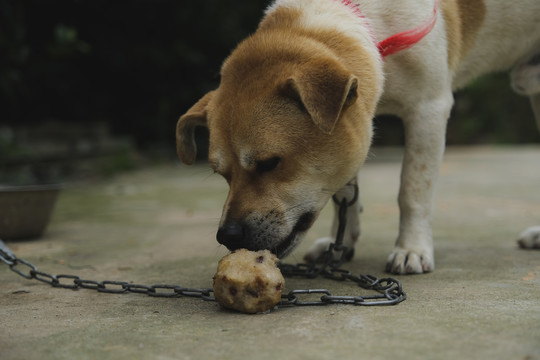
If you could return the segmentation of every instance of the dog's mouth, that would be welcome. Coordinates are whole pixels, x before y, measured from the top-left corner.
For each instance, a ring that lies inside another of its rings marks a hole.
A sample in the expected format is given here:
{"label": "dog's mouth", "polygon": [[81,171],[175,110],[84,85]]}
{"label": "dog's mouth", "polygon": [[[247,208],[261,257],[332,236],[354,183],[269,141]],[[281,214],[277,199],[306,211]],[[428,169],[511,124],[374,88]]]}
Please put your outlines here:
{"label": "dog's mouth", "polygon": [[282,258],[286,256],[295,248],[298,243],[300,239],[299,235],[303,233],[309,229],[315,220],[316,216],[315,212],[310,211],[301,215],[299,219],[293,228],[290,234],[278,245],[274,249],[270,249],[280,258]]}

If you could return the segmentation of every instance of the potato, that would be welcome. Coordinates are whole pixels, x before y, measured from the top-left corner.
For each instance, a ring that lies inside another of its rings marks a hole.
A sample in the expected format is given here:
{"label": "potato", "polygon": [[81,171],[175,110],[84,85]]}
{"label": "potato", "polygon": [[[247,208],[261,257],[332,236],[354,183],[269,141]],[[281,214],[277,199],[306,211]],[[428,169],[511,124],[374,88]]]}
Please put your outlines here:
{"label": "potato", "polygon": [[219,261],[217,271],[213,278],[213,289],[216,300],[223,307],[247,313],[258,313],[265,312],[271,309],[280,301],[285,281],[277,265],[279,261],[277,257],[268,250],[263,250],[255,252],[244,249],[239,249],[225,256]]}

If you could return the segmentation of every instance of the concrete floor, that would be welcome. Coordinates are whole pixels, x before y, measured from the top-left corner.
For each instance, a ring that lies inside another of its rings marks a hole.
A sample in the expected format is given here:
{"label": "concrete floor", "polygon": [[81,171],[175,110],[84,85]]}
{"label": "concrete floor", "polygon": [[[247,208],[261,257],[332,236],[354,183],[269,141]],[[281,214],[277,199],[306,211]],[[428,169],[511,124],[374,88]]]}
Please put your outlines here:
{"label": "concrete floor", "polygon": [[[434,223],[436,243],[436,271],[427,275],[399,276],[409,299],[396,306],[371,308],[337,305],[320,307],[282,308],[265,315],[246,315],[222,310],[215,303],[189,298],[161,299],[138,294],[111,295],[84,289],[77,291],[53,288],[40,282],[25,280],[0,263],[0,359],[313,359],[540,359],[540,252],[519,250],[514,239],[523,228],[540,223],[540,146],[521,147],[449,148],[441,171]],[[147,169],[123,175],[102,183],[67,187],[60,197],[52,222],[44,238],[35,241],[7,243],[17,255],[34,263],[41,270],[56,274],[74,274],[90,280],[117,280],[146,284],[164,283],[201,288],[210,287],[217,261],[227,252],[215,242],[215,232],[226,190],[226,183],[203,166],[189,167],[175,165]],[[401,152],[375,148],[374,155],[361,173],[361,190],[365,210],[362,219],[362,238],[353,261],[344,267],[354,272],[382,276],[387,255],[391,251],[396,234],[398,215],[396,203]],[[352,295],[366,293],[349,283],[336,283],[329,280],[289,279],[285,288],[327,288],[335,294]],[[330,213],[326,210],[304,243],[286,261],[298,262],[312,239],[326,235],[331,223]]]}

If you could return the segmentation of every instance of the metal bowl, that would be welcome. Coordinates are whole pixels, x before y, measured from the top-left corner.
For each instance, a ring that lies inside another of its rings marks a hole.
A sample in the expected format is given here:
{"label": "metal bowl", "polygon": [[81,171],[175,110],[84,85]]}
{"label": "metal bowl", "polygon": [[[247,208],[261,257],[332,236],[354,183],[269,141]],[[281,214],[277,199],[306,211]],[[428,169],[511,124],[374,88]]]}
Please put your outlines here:
{"label": "metal bowl", "polygon": [[15,186],[0,186],[0,239],[9,240],[27,239],[40,237],[46,229],[50,220],[61,186],[57,184],[51,184],[49,185]]}

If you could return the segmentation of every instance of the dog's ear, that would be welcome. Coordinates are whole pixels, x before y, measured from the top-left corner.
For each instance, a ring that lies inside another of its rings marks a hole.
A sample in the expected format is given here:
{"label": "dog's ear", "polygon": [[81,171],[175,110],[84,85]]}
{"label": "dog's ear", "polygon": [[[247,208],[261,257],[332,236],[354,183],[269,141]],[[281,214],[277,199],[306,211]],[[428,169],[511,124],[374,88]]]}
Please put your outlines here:
{"label": "dog's ear", "polygon": [[326,134],[331,134],[340,116],[345,109],[356,101],[358,94],[358,81],[356,77],[337,64],[329,62],[315,64],[311,63],[306,64],[297,74],[287,80],[284,88],[287,95],[302,103],[301,104],[309,114],[317,127]]}
{"label": "dog's ear", "polygon": [[211,91],[204,96],[188,110],[185,114],[181,116],[177,123],[176,130],[176,142],[178,155],[182,162],[188,165],[193,164],[196,158],[195,127],[200,126],[207,126],[207,105],[214,95],[214,91]]}

